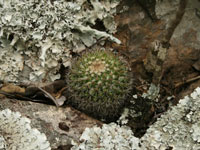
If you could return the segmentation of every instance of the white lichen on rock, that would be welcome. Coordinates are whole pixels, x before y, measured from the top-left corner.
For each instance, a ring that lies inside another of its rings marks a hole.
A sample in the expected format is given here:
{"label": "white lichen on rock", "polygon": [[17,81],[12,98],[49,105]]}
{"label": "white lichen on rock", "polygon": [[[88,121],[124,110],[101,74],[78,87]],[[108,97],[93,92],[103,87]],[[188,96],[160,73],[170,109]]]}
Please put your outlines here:
{"label": "white lichen on rock", "polygon": [[147,131],[143,137],[139,139],[135,137],[130,129],[124,126],[120,127],[120,126],[113,123],[109,124],[104,124],[102,129],[98,127],[88,128],[84,131],[80,139],[80,144],[74,143],[72,150],[90,150],[88,149],[97,150],[122,150],[120,149],[127,150],[165,150],[169,149],[178,150],[200,150],[200,88],[197,88],[190,96],[187,96],[183,99],[181,99],[177,106],[174,106],[160,117]]}
{"label": "white lichen on rock", "polygon": [[[8,47],[10,46],[3,48],[0,47],[0,77],[1,75],[0,79],[9,80],[15,80],[15,75],[19,73],[18,72],[23,70],[23,58],[18,52],[14,51],[13,51],[12,47]],[[6,63],[2,61],[5,60],[6,60]],[[9,53],[9,51],[12,51],[12,53]],[[8,76],[9,73],[9,78]],[[16,67],[13,67],[14,66]]]}
{"label": "white lichen on rock", "polygon": [[141,138],[143,149],[160,150],[164,150],[172,148],[174,150],[196,150],[200,149],[200,88],[198,88],[189,96],[184,97],[184,99],[181,99],[178,105],[173,107],[159,118],[147,131],[147,133]]}
{"label": "white lichen on rock", "polygon": [[31,122],[28,118],[24,117],[23,118],[19,112],[12,112],[11,110],[7,109],[4,110],[0,111],[0,149],[3,150],[51,150],[50,145],[46,138],[45,134],[39,132],[37,129],[31,128],[30,124]]}
{"label": "white lichen on rock", "polygon": [[128,108],[124,108],[123,112],[120,117],[117,121],[118,124],[122,125],[126,125],[128,123],[129,109]]}
{"label": "white lichen on rock", "polygon": [[146,98],[154,102],[158,102],[160,95],[160,86],[158,85],[154,85],[156,84],[151,83],[149,88],[147,92],[148,93],[143,93],[142,97],[145,98]]}
{"label": "white lichen on rock", "polygon": [[78,144],[74,142],[73,143],[74,146],[70,149],[73,150],[139,150],[139,139],[133,136],[133,134],[131,130],[127,126],[123,126],[121,127],[118,125],[114,123],[110,123],[112,124],[104,124],[102,127],[102,128],[95,126],[91,128],[86,128],[82,135],[80,139],[81,143]]}
{"label": "white lichen on rock", "polygon": [[[64,0],[54,1],[49,0],[45,1],[35,0],[0,0],[0,45],[1,49],[0,54],[0,80],[12,80],[10,81],[27,80],[36,81],[44,79],[44,77],[48,80],[52,81],[60,78],[58,71],[62,62],[66,66],[70,65],[71,56],[70,51],[79,52],[92,45],[97,42],[97,40],[104,38],[115,42],[120,43],[118,39],[112,36],[111,34],[116,32],[116,26],[114,22],[114,15],[116,12],[116,7],[119,3],[120,0],[90,1],[85,0],[69,1]],[[94,28],[93,28],[99,19],[104,25],[106,31],[100,31]],[[17,55],[17,61],[13,58]]]}

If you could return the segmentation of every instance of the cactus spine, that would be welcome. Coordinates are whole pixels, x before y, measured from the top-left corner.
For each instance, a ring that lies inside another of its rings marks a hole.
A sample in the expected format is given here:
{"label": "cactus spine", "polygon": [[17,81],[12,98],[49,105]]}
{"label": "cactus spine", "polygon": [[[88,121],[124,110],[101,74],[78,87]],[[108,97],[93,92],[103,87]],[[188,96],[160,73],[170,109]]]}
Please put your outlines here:
{"label": "cactus spine", "polygon": [[88,114],[101,119],[109,119],[118,116],[121,109],[124,106],[125,100],[129,93],[131,89],[131,77],[129,69],[126,63],[116,55],[109,51],[102,51],[98,50],[100,51],[96,51],[89,53],[83,54],[83,56],[75,62],[73,64],[69,74],[68,75],[68,90],[70,97],[69,101],[71,105]]}

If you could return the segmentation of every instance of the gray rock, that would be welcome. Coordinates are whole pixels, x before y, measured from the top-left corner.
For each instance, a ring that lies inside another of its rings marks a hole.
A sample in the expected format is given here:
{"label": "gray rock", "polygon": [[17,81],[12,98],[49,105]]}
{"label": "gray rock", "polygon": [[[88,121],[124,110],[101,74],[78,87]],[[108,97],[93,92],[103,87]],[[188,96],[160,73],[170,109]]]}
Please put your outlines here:
{"label": "gray rock", "polygon": [[100,122],[89,117],[70,107],[60,108],[43,104],[24,101],[19,101],[8,99],[1,99],[0,106],[0,110],[4,110],[4,109],[8,108],[14,112],[20,112],[21,115],[30,119],[32,128],[35,128],[46,135],[47,139],[50,143],[51,149],[56,148],[61,145],[69,145],[71,144],[71,140],[78,141],[82,133],[86,127],[91,127],[95,125],[101,126],[101,122]]}

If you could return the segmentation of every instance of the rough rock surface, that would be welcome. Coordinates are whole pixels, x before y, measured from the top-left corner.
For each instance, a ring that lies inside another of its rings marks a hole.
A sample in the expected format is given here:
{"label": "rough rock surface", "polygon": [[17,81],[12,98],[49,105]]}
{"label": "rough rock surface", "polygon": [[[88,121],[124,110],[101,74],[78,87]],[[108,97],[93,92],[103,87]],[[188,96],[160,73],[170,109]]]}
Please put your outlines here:
{"label": "rough rock surface", "polygon": [[[156,14],[160,21],[152,23],[142,8],[136,5],[126,5],[126,10],[122,16],[117,16],[116,20],[121,27],[116,36],[122,41],[122,45],[118,47],[113,47],[119,50],[130,50],[131,62],[136,62],[133,66],[136,71],[139,67],[139,63],[143,62],[151,42],[161,37],[167,26],[169,20],[174,17],[175,12],[177,9],[178,0],[173,1],[164,0],[156,2]],[[8,99],[4,99],[0,101],[0,109],[10,108],[13,111],[19,111],[23,115],[31,119],[33,127],[34,127],[46,134],[47,138],[50,142],[52,148],[56,148],[60,145],[66,145],[70,144],[72,138],[78,141],[85,127],[91,127],[99,122],[83,115],[79,112],[75,111],[69,107],[65,108],[58,108],[41,104],[12,100]],[[150,128],[142,139],[144,145],[148,145],[154,149],[158,148],[162,149],[171,148],[178,149],[182,148],[187,150],[189,144],[194,150],[199,148],[199,124],[198,120],[199,102],[199,96],[196,91],[189,97],[184,98],[177,106],[173,107],[167,112],[154,124]],[[169,85],[168,78],[172,81],[177,80],[177,82],[183,80],[184,74],[188,74],[188,71],[193,71],[192,64],[199,59],[200,29],[199,31],[200,18],[198,14],[196,13],[199,8],[200,2],[197,0],[191,0],[188,4],[185,14],[181,22],[175,31],[170,42],[171,46],[168,52],[168,56],[165,67],[168,72],[164,79]],[[21,54],[15,54],[16,57],[12,57],[14,50],[7,47],[11,52],[12,56],[8,54],[6,49],[0,51],[0,57],[4,58],[4,54],[9,59],[3,68],[8,68],[10,64],[14,66],[14,78],[11,71],[10,76],[12,81],[16,80],[15,72],[17,72],[23,68],[23,63],[20,63],[22,59]],[[36,71],[41,64],[38,65],[34,59],[40,56],[38,53],[33,53],[28,50],[26,55],[33,57],[33,65],[37,66],[35,72],[40,75],[41,71]],[[25,75],[29,76],[29,67],[24,66],[27,72],[21,72]],[[9,45],[11,41],[1,40]],[[16,41],[14,38],[13,43],[17,48]],[[30,57],[23,57],[28,61]],[[17,66],[13,64],[13,62],[17,62]],[[23,46],[23,42],[19,45]],[[199,75],[198,71],[195,75]],[[179,138],[179,142],[175,140]],[[68,66],[67,61],[66,62],[66,66]],[[187,140],[183,139],[184,136]],[[43,41],[47,43],[49,41]],[[47,55],[51,55],[48,52]],[[38,80],[35,77],[34,80]],[[142,70],[140,73],[143,74]]]}
{"label": "rough rock surface", "polygon": [[8,99],[0,99],[0,110],[2,110],[8,108],[13,111],[15,112],[19,112],[24,116],[30,119],[31,121],[31,125],[32,127],[37,129],[42,133],[46,134],[47,139],[50,143],[51,149],[56,148],[59,146],[66,145],[70,145],[71,143],[71,139],[78,140],[86,127],[91,127],[95,125],[101,126],[100,122],[89,117],[77,111],[70,107],[62,108],[58,108],[54,106],[44,105],[46,104],[35,103],[24,101],[19,101]]}
{"label": "rough rock surface", "polygon": [[[178,46],[180,44],[181,44],[186,47],[191,47],[199,50],[200,44],[198,41],[200,41],[200,32],[199,28],[200,24],[200,19],[196,11],[200,8],[200,2],[197,0],[189,0],[187,6],[185,10],[185,13],[182,20],[178,26],[177,27],[173,35],[171,40],[171,44]],[[175,17],[176,13],[179,3],[180,0],[168,1],[170,0],[164,0],[160,2],[157,2],[155,11],[158,18],[164,21],[167,27],[171,19]]]}

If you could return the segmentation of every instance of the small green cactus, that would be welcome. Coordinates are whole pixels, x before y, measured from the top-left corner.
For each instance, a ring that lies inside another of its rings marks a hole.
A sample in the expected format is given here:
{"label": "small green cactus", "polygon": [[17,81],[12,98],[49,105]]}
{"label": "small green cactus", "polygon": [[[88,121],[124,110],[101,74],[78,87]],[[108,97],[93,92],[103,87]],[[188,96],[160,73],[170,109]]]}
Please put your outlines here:
{"label": "small green cactus", "polygon": [[68,75],[68,90],[70,97],[69,101],[71,105],[80,110],[92,116],[96,117],[100,119],[110,119],[119,115],[120,112],[124,105],[126,99],[131,89],[131,85],[132,81],[130,73],[128,66],[125,61],[120,58],[109,51],[95,51],[93,52],[84,54],[81,58],[74,62],[70,71]]}

